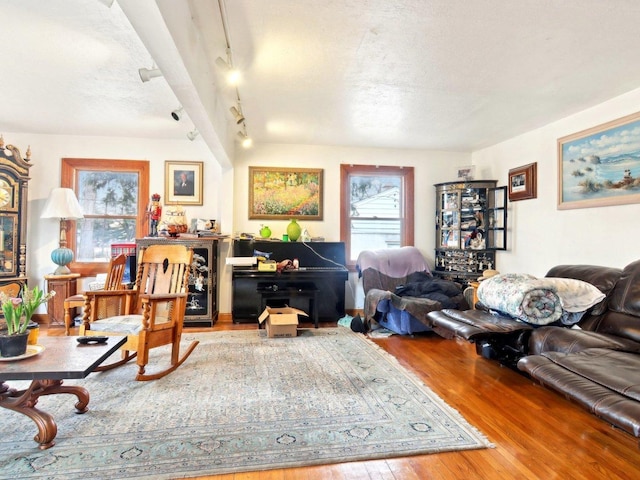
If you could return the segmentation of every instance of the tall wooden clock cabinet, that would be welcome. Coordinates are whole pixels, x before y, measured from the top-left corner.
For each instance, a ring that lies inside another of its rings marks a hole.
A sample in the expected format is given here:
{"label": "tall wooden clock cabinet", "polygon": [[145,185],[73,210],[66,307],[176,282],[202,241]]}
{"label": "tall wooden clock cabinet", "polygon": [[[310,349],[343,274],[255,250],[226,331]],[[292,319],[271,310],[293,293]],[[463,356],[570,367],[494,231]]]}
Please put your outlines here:
{"label": "tall wooden clock cabinet", "polygon": [[27,255],[27,209],[29,172],[30,166],[30,148],[27,149],[25,158],[22,157],[20,151],[12,145],[5,145],[3,137],[0,135],[0,286],[15,284],[21,287],[27,283],[26,267]]}

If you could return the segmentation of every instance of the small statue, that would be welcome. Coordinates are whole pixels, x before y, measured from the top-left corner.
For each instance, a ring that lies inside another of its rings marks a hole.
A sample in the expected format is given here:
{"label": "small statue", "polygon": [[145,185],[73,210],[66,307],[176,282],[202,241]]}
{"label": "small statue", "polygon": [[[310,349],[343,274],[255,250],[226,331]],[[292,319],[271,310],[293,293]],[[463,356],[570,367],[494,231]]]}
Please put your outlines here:
{"label": "small statue", "polygon": [[150,206],[147,213],[150,219],[150,232],[149,236],[154,237],[158,236],[158,224],[162,214],[162,207],[160,204],[160,195],[156,193],[152,195],[152,202]]}

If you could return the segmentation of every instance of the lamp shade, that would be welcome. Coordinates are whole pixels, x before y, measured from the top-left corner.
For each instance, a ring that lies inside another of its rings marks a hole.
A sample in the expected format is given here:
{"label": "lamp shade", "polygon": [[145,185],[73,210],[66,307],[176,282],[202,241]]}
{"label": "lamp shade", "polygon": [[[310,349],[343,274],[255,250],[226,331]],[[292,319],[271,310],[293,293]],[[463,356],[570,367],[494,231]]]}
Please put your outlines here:
{"label": "lamp shade", "polygon": [[69,188],[54,188],[51,192],[40,218],[78,219],[84,218],[81,207],[73,190]]}

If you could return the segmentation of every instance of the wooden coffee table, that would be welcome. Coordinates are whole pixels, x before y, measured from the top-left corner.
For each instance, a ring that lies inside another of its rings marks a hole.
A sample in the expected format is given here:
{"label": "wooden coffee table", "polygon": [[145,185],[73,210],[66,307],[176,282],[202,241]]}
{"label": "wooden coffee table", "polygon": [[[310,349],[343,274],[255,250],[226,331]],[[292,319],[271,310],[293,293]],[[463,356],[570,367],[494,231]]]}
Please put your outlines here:
{"label": "wooden coffee table", "polygon": [[[84,413],[88,410],[89,394],[85,388],[78,386],[63,386],[63,379],[71,379],[84,378],[127,341],[127,336],[109,337],[106,344],[98,344],[80,345],[75,336],[40,336],[38,343],[45,349],[32,357],[19,360],[0,362],[0,406],[26,415],[34,421],[38,428],[38,433],[34,438],[40,449],[47,449],[55,444],[54,439],[57,433],[57,425],[51,415],[36,408],[39,397],[43,395],[62,394],[74,394],[78,400],[75,405],[76,413]],[[31,385],[23,390],[17,390],[4,383],[9,380],[32,380]]]}

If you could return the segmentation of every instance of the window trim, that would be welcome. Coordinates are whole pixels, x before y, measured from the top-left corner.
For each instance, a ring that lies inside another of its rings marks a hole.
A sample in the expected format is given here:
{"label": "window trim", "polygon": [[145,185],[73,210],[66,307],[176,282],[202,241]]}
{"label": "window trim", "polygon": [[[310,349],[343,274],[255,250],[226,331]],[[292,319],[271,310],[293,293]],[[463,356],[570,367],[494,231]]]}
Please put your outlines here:
{"label": "window trim", "polygon": [[350,185],[348,180],[351,175],[390,175],[401,176],[403,184],[402,193],[403,215],[400,219],[401,223],[401,246],[412,246],[414,242],[414,167],[406,167],[363,165],[354,165],[340,164],[340,183],[341,187],[340,204],[340,239],[345,243],[346,257],[346,266],[351,271],[355,271],[355,261],[351,261],[350,208]]}
{"label": "window trim", "polygon": [[[139,174],[140,181],[139,186],[138,209],[139,213],[136,224],[136,239],[145,236],[146,222],[146,211],[150,196],[149,191],[149,161],[72,158],[63,158],[61,169],[61,186],[72,189],[77,193],[77,185],[78,171],[83,170],[121,172],[134,172]],[[76,262],[76,222],[68,222],[67,239],[67,245],[74,253],[74,260],[69,266],[74,273],[80,273],[83,278],[106,272],[109,262]]]}

